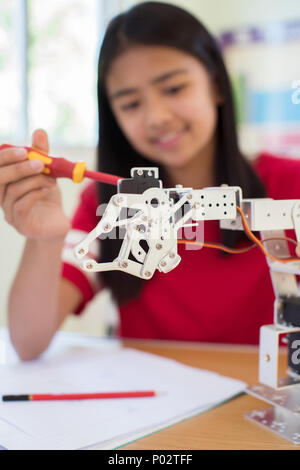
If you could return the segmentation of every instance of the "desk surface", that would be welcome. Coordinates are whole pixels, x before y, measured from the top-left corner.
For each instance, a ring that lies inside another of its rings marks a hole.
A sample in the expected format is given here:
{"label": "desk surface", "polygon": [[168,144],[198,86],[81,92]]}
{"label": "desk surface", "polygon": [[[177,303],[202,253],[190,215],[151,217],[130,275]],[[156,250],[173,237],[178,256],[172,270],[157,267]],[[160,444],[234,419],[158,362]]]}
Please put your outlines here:
{"label": "desk surface", "polygon": [[[162,449],[200,449],[296,449],[300,448],[254,423],[247,420],[243,415],[253,410],[264,409],[269,405],[251,396],[244,394],[211,410],[141,439],[122,447],[122,450]],[[227,376],[245,381],[250,385],[258,383],[258,348],[250,346],[238,346],[157,341],[125,340],[123,345],[177,360],[188,365],[217,372]],[[72,345],[75,337],[76,344],[82,342],[89,345],[97,344],[109,349],[119,347],[119,341],[76,334],[69,334],[63,333],[64,343]],[[7,348],[4,363],[8,363],[17,360],[15,353]],[[279,363],[280,374],[284,375],[286,360],[285,354],[281,353]],[[0,328],[0,347],[2,338],[6,344],[8,340],[7,330]]]}
{"label": "desk surface", "polygon": [[[245,394],[211,410],[144,438],[122,447],[122,450],[163,449],[278,449],[299,449],[299,447],[251,422],[244,417],[245,413],[255,410],[267,408],[269,405],[251,396]],[[194,343],[148,342],[127,340],[123,342],[124,346],[131,347],[177,360],[188,365],[210,370],[242,380],[251,385],[258,383],[258,348],[249,346],[198,345]],[[285,354],[280,354],[280,369],[284,376],[285,364]]]}

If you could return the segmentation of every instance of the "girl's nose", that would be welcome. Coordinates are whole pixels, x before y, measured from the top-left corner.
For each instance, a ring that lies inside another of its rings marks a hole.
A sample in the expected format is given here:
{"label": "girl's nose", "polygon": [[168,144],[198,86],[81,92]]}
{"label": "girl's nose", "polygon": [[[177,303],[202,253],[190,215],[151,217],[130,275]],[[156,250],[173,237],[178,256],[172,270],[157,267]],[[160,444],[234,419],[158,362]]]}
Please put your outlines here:
{"label": "girl's nose", "polygon": [[169,123],[172,119],[171,113],[167,105],[162,100],[156,99],[152,99],[147,101],[146,108],[146,121],[148,126],[150,130],[155,130],[163,128]]}

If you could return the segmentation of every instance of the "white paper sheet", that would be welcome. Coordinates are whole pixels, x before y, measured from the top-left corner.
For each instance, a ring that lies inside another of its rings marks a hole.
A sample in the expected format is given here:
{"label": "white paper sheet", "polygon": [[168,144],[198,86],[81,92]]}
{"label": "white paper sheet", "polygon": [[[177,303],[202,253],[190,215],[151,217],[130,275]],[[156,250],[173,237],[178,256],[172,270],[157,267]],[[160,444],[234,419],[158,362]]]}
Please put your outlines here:
{"label": "white paper sheet", "polygon": [[246,383],[210,372],[183,365],[176,361],[131,349],[103,350],[91,347],[70,347],[53,355],[47,355],[35,361],[0,366],[0,394],[69,393],[113,391],[152,390],[164,392],[160,397],[115,399],[44,402],[0,402],[0,445],[10,449],[79,449],[97,444],[97,448],[113,448],[142,436],[199,413],[244,391]]}

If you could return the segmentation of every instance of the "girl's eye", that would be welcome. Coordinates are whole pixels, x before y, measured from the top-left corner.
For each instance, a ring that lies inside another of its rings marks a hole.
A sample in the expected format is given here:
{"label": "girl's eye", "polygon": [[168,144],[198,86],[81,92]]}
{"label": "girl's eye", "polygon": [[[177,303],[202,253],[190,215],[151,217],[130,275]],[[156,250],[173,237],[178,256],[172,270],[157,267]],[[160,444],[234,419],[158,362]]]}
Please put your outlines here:
{"label": "girl's eye", "polygon": [[181,85],[177,86],[171,87],[165,90],[166,94],[168,94],[172,95],[177,93],[187,87],[185,86],[187,85]]}
{"label": "girl's eye", "polygon": [[138,101],[136,101],[126,104],[122,105],[121,108],[122,110],[127,111],[135,109],[138,107],[139,103]]}

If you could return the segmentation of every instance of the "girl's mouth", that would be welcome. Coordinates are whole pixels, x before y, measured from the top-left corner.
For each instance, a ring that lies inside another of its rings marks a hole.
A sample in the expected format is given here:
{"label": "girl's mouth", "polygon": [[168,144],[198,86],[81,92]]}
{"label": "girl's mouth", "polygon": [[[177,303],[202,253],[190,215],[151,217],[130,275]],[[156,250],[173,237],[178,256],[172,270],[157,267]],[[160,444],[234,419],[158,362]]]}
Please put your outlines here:
{"label": "girl's mouth", "polygon": [[187,129],[187,127],[184,128],[177,131],[175,131],[169,132],[153,140],[154,144],[160,148],[170,148],[176,146],[179,142],[185,133]]}

